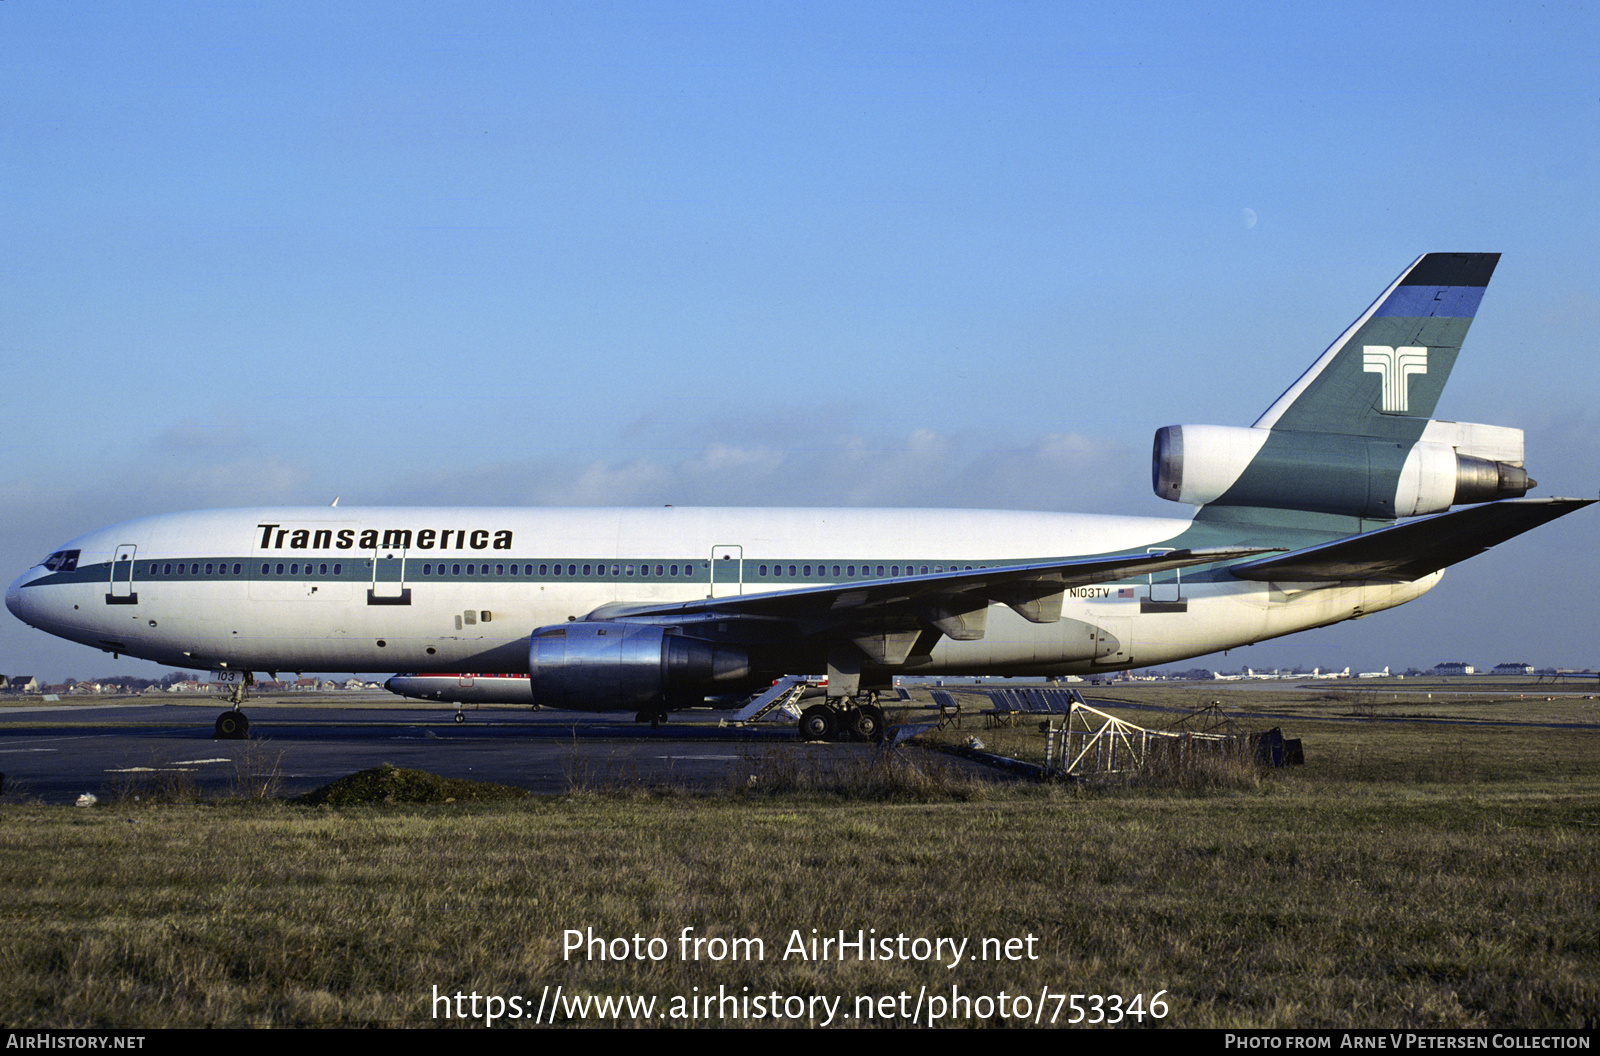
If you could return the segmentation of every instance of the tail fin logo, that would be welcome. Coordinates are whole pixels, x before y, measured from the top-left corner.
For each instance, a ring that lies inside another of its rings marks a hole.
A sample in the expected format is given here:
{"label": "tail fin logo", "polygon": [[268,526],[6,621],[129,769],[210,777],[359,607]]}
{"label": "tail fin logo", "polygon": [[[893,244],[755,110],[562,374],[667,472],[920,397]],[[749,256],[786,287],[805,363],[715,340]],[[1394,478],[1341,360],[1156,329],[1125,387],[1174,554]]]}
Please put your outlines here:
{"label": "tail fin logo", "polygon": [[1381,382],[1381,412],[1407,414],[1409,403],[1409,380],[1412,375],[1427,374],[1428,348],[1421,346],[1403,346],[1398,348],[1379,345],[1365,345],[1363,349],[1364,372],[1379,374]]}

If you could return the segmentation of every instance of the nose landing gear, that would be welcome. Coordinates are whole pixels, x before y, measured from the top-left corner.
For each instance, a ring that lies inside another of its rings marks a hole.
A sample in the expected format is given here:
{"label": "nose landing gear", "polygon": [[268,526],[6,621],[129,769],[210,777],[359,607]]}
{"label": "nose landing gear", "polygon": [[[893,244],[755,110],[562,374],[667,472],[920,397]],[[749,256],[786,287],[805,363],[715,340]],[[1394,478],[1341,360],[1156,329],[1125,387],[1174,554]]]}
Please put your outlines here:
{"label": "nose landing gear", "polygon": [[248,687],[254,684],[253,673],[245,671],[242,679],[234,684],[228,695],[228,700],[233,704],[233,708],[220,714],[217,718],[214,731],[214,739],[247,739],[249,735],[249,720],[241,709]]}

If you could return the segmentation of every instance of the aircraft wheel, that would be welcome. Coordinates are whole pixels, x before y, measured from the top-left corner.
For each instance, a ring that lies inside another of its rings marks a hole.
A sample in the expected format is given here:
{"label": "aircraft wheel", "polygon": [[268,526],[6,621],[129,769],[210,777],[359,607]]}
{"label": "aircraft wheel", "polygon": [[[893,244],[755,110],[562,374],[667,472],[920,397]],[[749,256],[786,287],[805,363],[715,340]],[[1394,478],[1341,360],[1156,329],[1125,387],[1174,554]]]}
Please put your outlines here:
{"label": "aircraft wheel", "polygon": [[454,717],[454,721],[459,724],[465,722],[465,717],[463,713],[458,711]]}
{"label": "aircraft wheel", "polygon": [[240,711],[230,710],[222,713],[218,716],[215,726],[214,739],[244,739],[248,738],[249,723],[247,717]]}
{"label": "aircraft wheel", "polygon": [[875,705],[869,704],[852,710],[849,714],[851,724],[850,729],[855,738],[870,743],[881,743],[886,733],[886,718],[882,709]]}
{"label": "aircraft wheel", "polygon": [[826,705],[818,704],[805,709],[798,723],[798,729],[802,739],[812,741],[829,741],[838,727],[833,709]]}

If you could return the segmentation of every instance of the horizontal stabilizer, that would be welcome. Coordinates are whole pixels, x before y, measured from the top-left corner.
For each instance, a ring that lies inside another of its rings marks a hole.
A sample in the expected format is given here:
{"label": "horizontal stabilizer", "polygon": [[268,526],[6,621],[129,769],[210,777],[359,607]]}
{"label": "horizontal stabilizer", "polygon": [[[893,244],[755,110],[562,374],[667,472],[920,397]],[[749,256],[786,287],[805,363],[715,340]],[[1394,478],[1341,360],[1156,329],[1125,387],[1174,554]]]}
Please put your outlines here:
{"label": "horizontal stabilizer", "polygon": [[1305,582],[1357,580],[1413,581],[1485,551],[1502,542],[1597,501],[1584,499],[1553,498],[1509,500],[1463,509],[1233,566],[1229,571],[1238,578],[1253,581]]}

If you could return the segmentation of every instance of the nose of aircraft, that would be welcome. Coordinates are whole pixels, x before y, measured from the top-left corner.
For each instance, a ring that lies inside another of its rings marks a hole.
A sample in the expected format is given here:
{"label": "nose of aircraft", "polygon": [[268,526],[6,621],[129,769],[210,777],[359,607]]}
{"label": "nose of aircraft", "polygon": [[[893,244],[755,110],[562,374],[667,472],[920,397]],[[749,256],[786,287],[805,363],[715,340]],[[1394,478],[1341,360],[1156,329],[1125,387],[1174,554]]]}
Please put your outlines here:
{"label": "nose of aircraft", "polygon": [[30,622],[23,598],[22,586],[33,577],[35,571],[31,570],[12,582],[6,590],[6,607],[18,618],[26,622]]}

